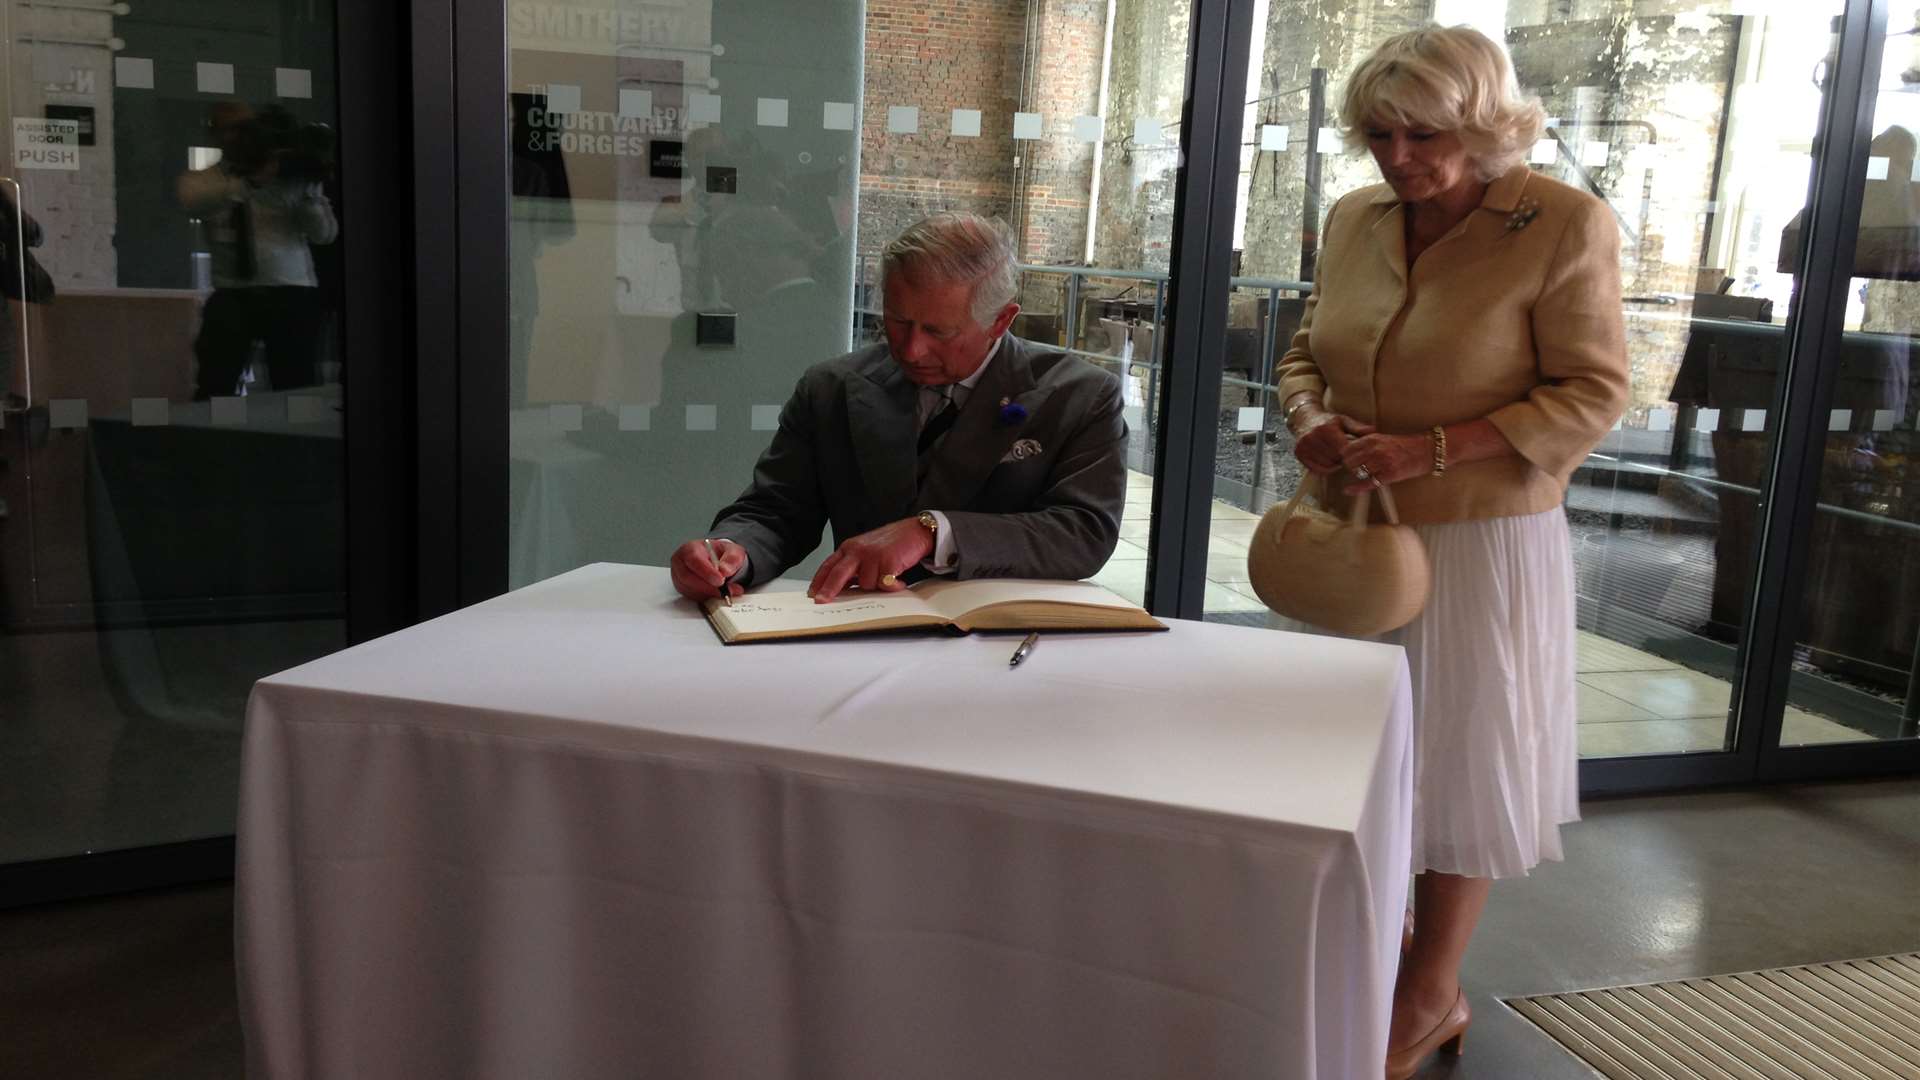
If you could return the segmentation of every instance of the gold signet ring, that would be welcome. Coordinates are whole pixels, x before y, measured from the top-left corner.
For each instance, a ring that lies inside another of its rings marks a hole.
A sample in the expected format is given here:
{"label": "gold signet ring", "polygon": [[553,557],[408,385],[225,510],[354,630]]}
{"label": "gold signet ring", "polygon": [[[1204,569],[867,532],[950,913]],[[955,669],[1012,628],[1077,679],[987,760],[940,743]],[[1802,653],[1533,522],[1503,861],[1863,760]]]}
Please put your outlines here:
{"label": "gold signet ring", "polygon": [[883,575],[880,579],[880,585],[890,587],[897,583],[897,576],[891,573]]}

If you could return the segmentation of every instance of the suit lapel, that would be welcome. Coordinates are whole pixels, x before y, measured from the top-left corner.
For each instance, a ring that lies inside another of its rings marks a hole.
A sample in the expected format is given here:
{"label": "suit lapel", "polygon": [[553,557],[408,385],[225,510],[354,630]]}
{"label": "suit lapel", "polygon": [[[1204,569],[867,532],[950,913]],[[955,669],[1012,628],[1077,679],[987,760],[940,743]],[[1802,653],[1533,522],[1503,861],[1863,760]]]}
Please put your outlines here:
{"label": "suit lapel", "polygon": [[[970,395],[955,424],[936,450],[915,502],[917,509],[963,509],[971,504],[1012,444],[1029,430],[1050,390],[1036,385],[1026,342],[1007,334],[1001,348]],[[1002,423],[1002,402],[1023,406],[1027,419],[1020,423]]]}
{"label": "suit lapel", "polygon": [[862,377],[848,382],[849,421],[856,459],[869,496],[864,501],[876,509],[879,523],[905,516],[914,498],[916,478],[917,387],[907,379],[882,346],[862,369]]}

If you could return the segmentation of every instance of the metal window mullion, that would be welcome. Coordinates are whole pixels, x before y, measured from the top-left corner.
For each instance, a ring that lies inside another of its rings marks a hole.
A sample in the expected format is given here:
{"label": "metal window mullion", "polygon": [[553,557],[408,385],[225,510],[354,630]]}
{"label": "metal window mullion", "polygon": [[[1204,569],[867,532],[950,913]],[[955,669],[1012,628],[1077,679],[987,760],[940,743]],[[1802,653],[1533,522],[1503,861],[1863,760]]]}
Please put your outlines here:
{"label": "metal window mullion", "polygon": [[415,567],[417,476],[407,467],[418,460],[412,416],[408,412],[417,353],[410,345],[408,311],[414,263],[408,233],[417,219],[396,190],[419,197],[418,187],[395,175],[395,161],[406,161],[409,123],[391,104],[409,94],[407,28],[412,13],[383,0],[341,0],[336,9],[337,106],[340,136],[339,177],[342,206],[355,225],[338,239],[344,267],[340,323],[340,354],[355,366],[344,388],[347,608],[348,641],[356,643],[396,630],[412,622],[418,607]]}
{"label": "metal window mullion", "polygon": [[1804,579],[1833,388],[1839,365],[1844,318],[1860,220],[1887,11],[1887,0],[1850,0],[1843,15],[1831,81],[1823,104],[1799,268],[1800,285],[1790,323],[1775,415],[1779,417],[1762,508],[1762,524],[1741,665],[1736,753],[1764,777],[1777,771],[1780,737],[1804,595]]}
{"label": "metal window mullion", "polygon": [[459,271],[457,290],[458,437],[459,603],[470,604],[504,592],[508,584],[509,468],[508,458],[510,305],[509,264],[510,170],[508,140],[502,116],[508,100],[506,13],[500,2],[458,6],[454,24],[456,221]]}
{"label": "metal window mullion", "polygon": [[1203,615],[1206,559],[1215,456],[1216,424],[1226,333],[1231,247],[1253,0],[1193,0],[1181,134],[1183,167],[1177,179],[1164,365],[1160,372],[1162,416],[1157,445],[1147,600],[1152,611],[1163,616],[1197,619]]}
{"label": "metal window mullion", "polygon": [[410,0],[409,75],[412,194],[413,284],[411,301],[414,329],[411,344],[417,362],[412,394],[415,431],[415,548],[413,560],[416,614],[423,619],[459,607],[459,497],[458,335],[460,327],[456,300],[461,280],[456,221],[447,211],[456,190],[455,117],[457,97],[454,64],[454,9],[452,0]]}

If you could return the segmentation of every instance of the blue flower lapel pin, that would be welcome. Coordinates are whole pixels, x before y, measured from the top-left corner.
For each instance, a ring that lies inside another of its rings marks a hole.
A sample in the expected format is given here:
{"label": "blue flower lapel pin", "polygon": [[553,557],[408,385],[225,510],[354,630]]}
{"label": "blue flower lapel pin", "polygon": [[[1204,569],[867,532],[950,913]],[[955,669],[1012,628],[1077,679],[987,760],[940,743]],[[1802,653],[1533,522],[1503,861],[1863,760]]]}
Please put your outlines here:
{"label": "blue flower lapel pin", "polygon": [[999,410],[997,418],[997,426],[1004,427],[1010,427],[1020,425],[1028,419],[1028,411],[1024,406],[1004,396],[999,403]]}

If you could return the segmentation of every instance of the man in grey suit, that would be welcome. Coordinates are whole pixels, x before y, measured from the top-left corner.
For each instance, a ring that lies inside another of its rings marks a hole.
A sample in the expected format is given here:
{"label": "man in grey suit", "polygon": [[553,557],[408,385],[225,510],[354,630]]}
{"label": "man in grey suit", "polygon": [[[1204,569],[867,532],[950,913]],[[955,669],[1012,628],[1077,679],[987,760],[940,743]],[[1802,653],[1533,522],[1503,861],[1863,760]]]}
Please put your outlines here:
{"label": "man in grey suit", "polygon": [[901,589],[918,575],[1079,579],[1097,572],[1115,548],[1126,488],[1123,450],[1127,434],[1118,380],[1077,357],[1015,338],[1006,332],[1020,308],[1013,301],[1019,279],[1007,226],[969,213],[942,213],[915,223],[887,246],[882,257],[886,343],[815,365],[802,375],[746,491],[718,514],[706,536],[677,547],[670,562],[675,588],[696,601],[769,581],[809,555],[829,522],[837,545],[812,578],[809,593],[823,603],[855,585],[865,591]]}

